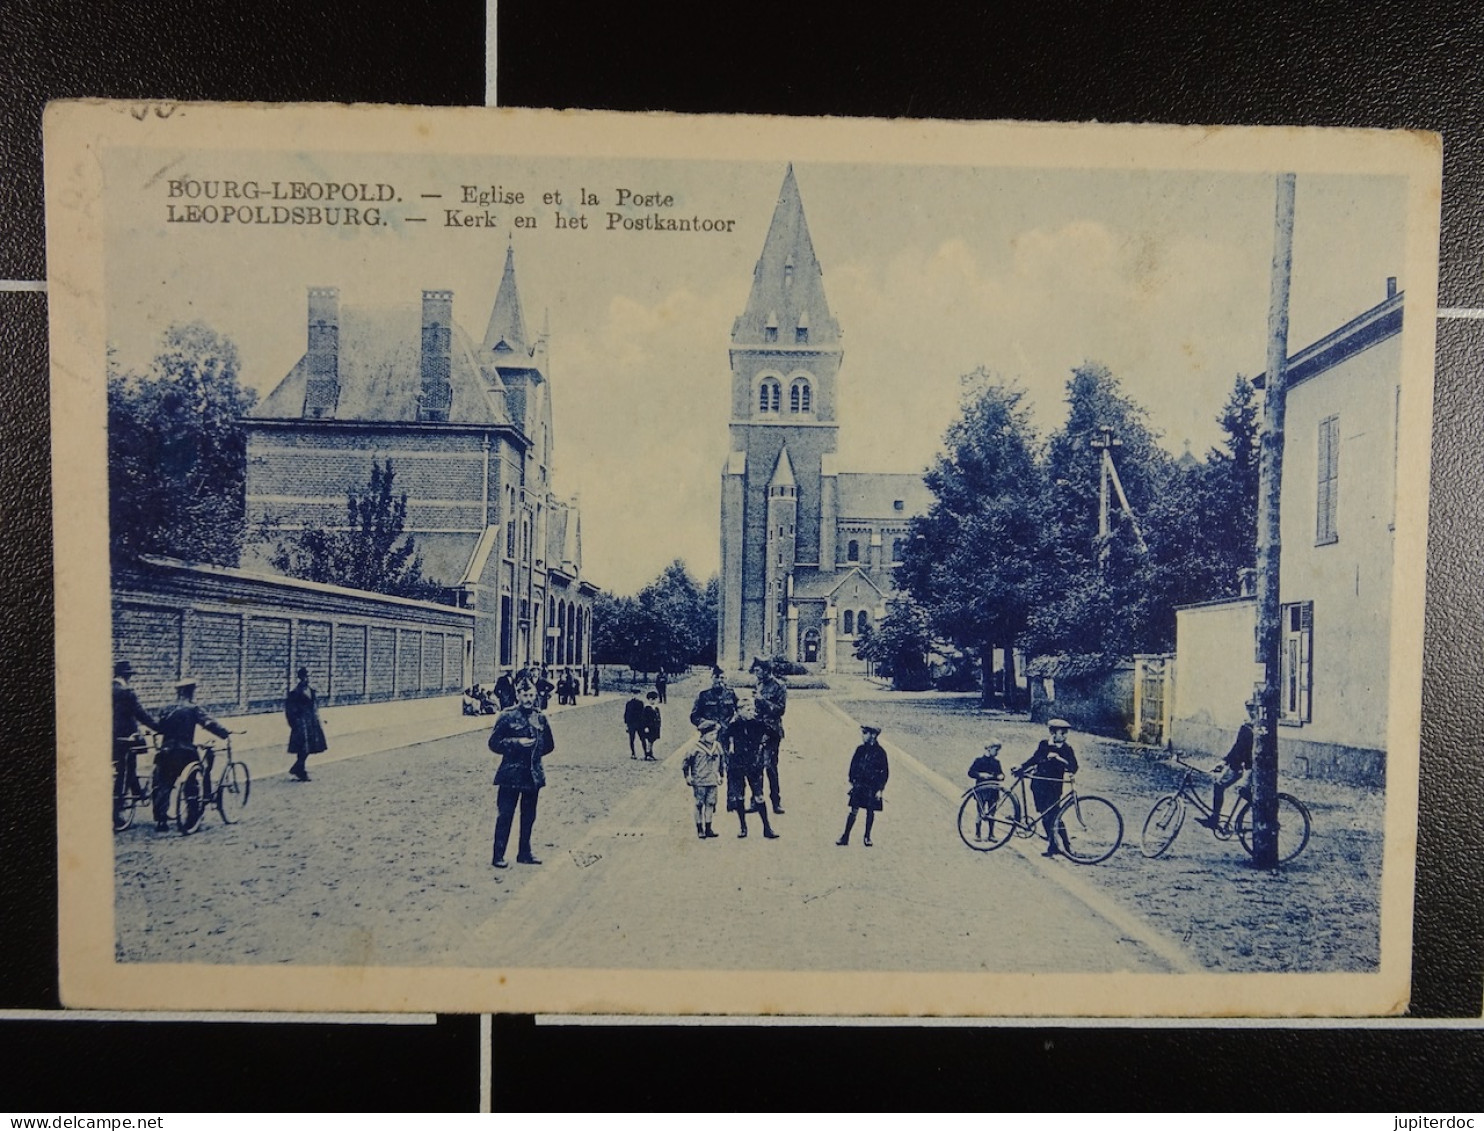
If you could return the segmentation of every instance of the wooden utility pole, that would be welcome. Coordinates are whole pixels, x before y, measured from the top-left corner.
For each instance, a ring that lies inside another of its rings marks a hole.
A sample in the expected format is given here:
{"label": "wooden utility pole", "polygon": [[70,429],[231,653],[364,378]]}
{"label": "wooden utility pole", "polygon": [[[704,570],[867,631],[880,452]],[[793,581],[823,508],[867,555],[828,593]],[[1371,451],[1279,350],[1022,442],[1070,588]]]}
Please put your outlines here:
{"label": "wooden utility pole", "polygon": [[1120,480],[1112,456],[1112,449],[1122,446],[1122,441],[1112,435],[1112,427],[1104,425],[1100,430],[1100,437],[1090,441],[1090,447],[1100,451],[1100,466],[1099,531],[1098,538],[1100,566],[1106,567],[1111,535],[1109,485],[1116,491],[1119,504],[1130,523],[1139,551],[1147,553],[1147,547]]}
{"label": "wooden utility pole", "polygon": [[1260,451],[1256,583],[1257,629],[1257,660],[1263,667],[1260,714],[1255,734],[1252,796],[1254,864],[1259,868],[1274,869],[1278,863],[1277,795],[1278,762],[1277,729],[1280,707],[1283,630],[1280,588],[1281,526],[1280,506],[1286,406],[1286,365],[1296,176],[1286,172],[1277,177],[1274,255],[1272,264],[1266,377]]}

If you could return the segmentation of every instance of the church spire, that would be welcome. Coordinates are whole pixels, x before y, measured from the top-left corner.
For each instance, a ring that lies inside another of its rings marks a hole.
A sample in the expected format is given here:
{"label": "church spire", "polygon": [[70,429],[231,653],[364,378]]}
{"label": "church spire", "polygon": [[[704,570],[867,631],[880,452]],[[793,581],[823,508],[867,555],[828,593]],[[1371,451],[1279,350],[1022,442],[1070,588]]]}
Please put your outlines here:
{"label": "church spire", "polygon": [[780,449],[777,462],[769,485],[771,489],[796,486],[796,481],[786,445]]}
{"label": "church spire", "polygon": [[734,325],[732,339],[736,346],[771,345],[822,347],[838,347],[839,329],[826,302],[820,265],[815,254],[792,164],[787,169],[755,273],[746,309]]}
{"label": "church spire", "polygon": [[508,245],[503,274],[482,344],[484,351],[499,354],[509,352],[524,355],[529,353],[526,329],[515,278],[513,259],[513,245]]}

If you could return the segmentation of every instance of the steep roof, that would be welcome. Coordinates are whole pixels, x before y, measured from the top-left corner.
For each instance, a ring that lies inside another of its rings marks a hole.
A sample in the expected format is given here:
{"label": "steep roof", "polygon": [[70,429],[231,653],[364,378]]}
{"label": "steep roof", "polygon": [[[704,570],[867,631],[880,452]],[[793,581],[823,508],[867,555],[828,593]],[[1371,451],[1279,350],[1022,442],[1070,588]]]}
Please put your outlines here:
{"label": "steep roof", "polygon": [[781,447],[772,477],[769,486],[778,487],[796,486],[796,481],[786,446]]}
{"label": "steep roof", "polygon": [[528,339],[515,276],[512,247],[508,247],[502,278],[492,310],[482,344],[483,349],[498,356],[513,353],[519,356],[529,356]]}
{"label": "steep roof", "polygon": [[[374,422],[417,422],[421,382],[422,311],[418,306],[342,307],[339,314],[338,355],[338,395],[332,419]],[[449,380],[452,393],[448,422],[483,425],[509,423],[503,386],[494,365],[480,361],[476,345],[457,324],[452,330]],[[309,363],[305,354],[268,396],[249,413],[253,419],[302,419]]]}
{"label": "steep roof", "polygon": [[754,345],[766,342],[764,330],[770,327],[778,331],[772,338],[784,346],[796,343],[795,328],[808,328],[808,348],[838,345],[840,330],[830,311],[824,292],[821,268],[815,254],[793,168],[789,164],[761,254],[755,268],[753,284],[745,310],[733,326],[732,343]]}
{"label": "steep roof", "polygon": [[[837,514],[840,520],[857,519],[899,519],[904,521],[911,516],[926,514],[934,499],[920,475],[911,473],[839,473],[837,477]],[[896,504],[899,500],[903,504],[899,510]]]}

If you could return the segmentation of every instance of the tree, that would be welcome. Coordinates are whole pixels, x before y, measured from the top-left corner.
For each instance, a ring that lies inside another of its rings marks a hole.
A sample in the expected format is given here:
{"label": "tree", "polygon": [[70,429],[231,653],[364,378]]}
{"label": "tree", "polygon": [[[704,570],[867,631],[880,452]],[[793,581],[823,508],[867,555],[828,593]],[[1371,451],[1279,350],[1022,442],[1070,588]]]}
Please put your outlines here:
{"label": "tree", "polygon": [[1036,439],[1021,389],[982,368],[965,376],[960,415],[945,433],[945,448],[924,478],[935,499],[926,516],[913,519],[896,582],[924,612],[933,632],[979,658],[985,701],[993,694],[993,657],[1000,648],[1008,658],[1029,620],[1041,571],[1045,500],[1044,477],[1036,457]]}
{"label": "tree", "polygon": [[239,565],[245,534],[246,435],[241,420],[256,401],[255,393],[239,384],[239,362],[235,344],[201,323],[171,326],[162,336],[159,352],[143,376],[118,370],[110,357],[107,394],[111,556],[117,564],[147,553],[228,566]]}
{"label": "tree", "polygon": [[[1046,543],[1036,608],[1027,628],[1028,651],[1102,658],[1107,662],[1138,652],[1159,650],[1173,643],[1173,604],[1163,600],[1152,569],[1155,562],[1177,550],[1179,541],[1162,518],[1168,511],[1157,506],[1162,497],[1168,501],[1179,485],[1176,463],[1158,444],[1145,410],[1125,394],[1107,366],[1089,362],[1075,369],[1067,387],[1068,419],[1049,442],[1046,458],[1047,500]],[[1110,502],[1109,535],[1099,537],[1101,450],[1097,445],[1109,434],[1117,444],[1112,456],[1135,519]],[[1135,521],[1143,542],[1135,536]]]}
{"label": "tree", "polygon": [[869,626],[857,641],[856,656],[871,663],[878,674],[888,677],[896,690],[924,690],[931,684],[928,656],[935,642],[927,611],[908,598],[893,598],[888,604],[886,616],[877,624]]}
{"label": "tree", "polygon": [[704,587],[699,586],[679,558],[633,597],[600,596],[594,606],[594,649],[599,663],[625,663],[639,672],[683,670],[691,664],[714,662],[719,580],[713,576]]}
{"label": "tree", "polygon": [[347,496],[347,525],[345,529],[312,528],[284,538],[277,544],[271,559],[273,566],[292,577],[395,596],[435,600],[443,595],[439,586],[423,577],[421,560],[413,536],[404,536],[407,496],[394,494],[395,470],[390,460],[383,464],[373,459],[371,475],[365,490],[350,489]]}

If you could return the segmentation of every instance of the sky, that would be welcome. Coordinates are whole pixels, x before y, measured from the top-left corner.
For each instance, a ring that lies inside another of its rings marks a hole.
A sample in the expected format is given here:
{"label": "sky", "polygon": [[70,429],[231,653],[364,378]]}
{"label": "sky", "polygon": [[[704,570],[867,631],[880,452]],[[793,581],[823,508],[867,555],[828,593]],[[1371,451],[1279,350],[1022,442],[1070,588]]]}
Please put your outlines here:
{"label": "sky", "polygon": [[[168,325],[200,319],[237,343],[244,382],[266,395],[304,353],[306,287],[339,286],[343,306],[419,302],[422,288],[453,288],[455,320],[480,340],[510,243],[523,304],[531,332],[549,322],[557,491],[581,501],[585,575],[611,592],[633,593],[677,557],[702,581],[718,569],[720,472],[728,447],[730,326],[743,309],[786,163],[340,154],[322,161],[300,153],[228,150],[167,153],[120,148],[106,153],[105,283],[109,342],[123,366],[143,369]],[[795,170],[830,306],[844,333],[838,420],[842,470],[920,471],[930,463],[957,408],[961,375],[983,366],[1023,386],[1043,436],[1061,424],[1070,370],[1089,359],[1109,365],[1175,455],[1188,443],[1198,455],[1220,440],[1215,420],[1236,376],[1265,368],[1275,183],[1271,174],[825,163],[797,155]],[[1298,179],[1289,346],[1292,353],[1380,302],[1406,258],[1403,178],[1306,173]],[[401,201],[386,204],[384,227],[341,228],[169,222],[187,202],[185,181],[388,183]],[[730,219],[721,234],[607,230],[610,212]],[[522,204],[464,205],[465,187],[524,194]],[[492,227],[447,226],[443,208],[493,216]],[[619,190],[672,197],[670,205],[618,207]],[[555,215],[588,216],[587,230],[555,227]],[[514,228],[516,215],[535,216],[536,228]],[[584,188],[600,203],[578,206]]]}

